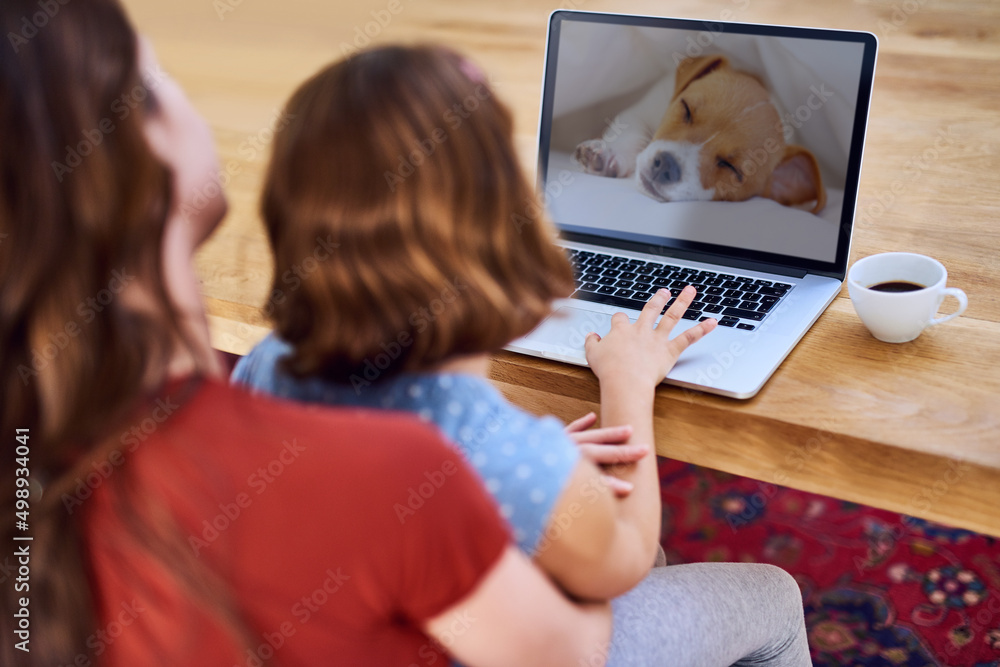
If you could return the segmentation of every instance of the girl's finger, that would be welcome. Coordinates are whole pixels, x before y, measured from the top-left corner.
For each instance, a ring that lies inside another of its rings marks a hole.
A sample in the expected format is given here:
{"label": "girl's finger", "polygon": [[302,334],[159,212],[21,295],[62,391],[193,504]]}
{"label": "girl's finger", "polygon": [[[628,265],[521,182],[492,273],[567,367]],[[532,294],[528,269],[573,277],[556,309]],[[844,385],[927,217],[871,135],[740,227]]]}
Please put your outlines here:
{"label": "girl's finger", "polygon": [[689,285],[681,290],[672,306],[666,312],[661,319],[656,329],[667,335],[680,320],[682,316],[686,311],[696,295],[696,290]]}
{"label": "girl's finger", "polygon": [[715,329],[718,323],[716,319],[712,318],[701,322],[697,325],[685,331],[670,341],[674,350],[677,355]]}
{"label": "girl's finger", "polygon": [[657,318],[670,298],[671,294],[669,290],[665,289],[659,289],[647,302],[640,313],[636,323],[646,327],[652,328]]}
{"label": "girl's finger", "polygon": [[605,484],[614,492],[617,497],[625,497],[629,495],[633,489],[634,485],[626,481],[610,475],[602,475],[601,477]]}
{"label": "girl's finger", "polygon": [[629,425],[621,425],[623,426],[607,427],[572,433],[571,436],[580,444],[590,443],[599,444],[613,444],[617,445],[623,443],[628,440],[632,433],[632,427]]}
{"label": "girl's finger", "polygon": [[644,444],[620,445],[592,444],[580,444],[581,453],[590,461],[597,465],[605,466],[610,465],[620,465],[634,463],[646,456],[650,451],[649,446]]}
{"label": "girl's finger", "polygon": [[596,422],[597,418],[596,414],[594,412],[590,412],[571,422],[565,428],[566,433],[576,433],[588,429]]}
{"label": "girl's finger", "polygon": [[627,315],[623,312],[620,311],[613,314],[611,320],[611,326],[612,328],[630,324],[630,320]]}

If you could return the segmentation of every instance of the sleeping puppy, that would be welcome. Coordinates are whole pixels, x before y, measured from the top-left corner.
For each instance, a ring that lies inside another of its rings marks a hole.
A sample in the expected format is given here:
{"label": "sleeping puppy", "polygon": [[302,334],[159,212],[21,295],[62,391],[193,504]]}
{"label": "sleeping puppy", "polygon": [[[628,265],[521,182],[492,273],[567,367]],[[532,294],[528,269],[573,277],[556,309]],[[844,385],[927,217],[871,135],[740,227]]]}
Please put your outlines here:
{"label": "sleeping puppy", "polygon": [[[789,206],[812,203],[811,212],[819,213],[827,201],[816,157],[802,146],[786,145],[780,116],[766,89],[756,76],[733,69],[724,56],[709,56],[682,60],[674,75],[661,80],[634,106],[617,115],[602,139],[587,140],[577,146],[574,157],[587,173],[620,178],[634,177],[638,190],[660,202],[701,200],[742,201],[759,195]],[[622,128],[617,136],[610,134],[612,128]]]}

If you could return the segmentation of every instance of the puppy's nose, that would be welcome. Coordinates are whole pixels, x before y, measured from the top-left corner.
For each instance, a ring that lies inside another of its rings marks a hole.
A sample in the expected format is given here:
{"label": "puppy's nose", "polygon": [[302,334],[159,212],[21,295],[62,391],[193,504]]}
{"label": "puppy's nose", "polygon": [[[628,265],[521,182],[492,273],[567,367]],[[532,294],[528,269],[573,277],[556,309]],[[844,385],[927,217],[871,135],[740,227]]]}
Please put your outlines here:
{"label": "puppy's nose", "polygon": [[672,183],[680,180],[681,176],[681,169],[675,157],[669,152],[663,151],[655,155],[651,164],[650,180],[655,183]]}

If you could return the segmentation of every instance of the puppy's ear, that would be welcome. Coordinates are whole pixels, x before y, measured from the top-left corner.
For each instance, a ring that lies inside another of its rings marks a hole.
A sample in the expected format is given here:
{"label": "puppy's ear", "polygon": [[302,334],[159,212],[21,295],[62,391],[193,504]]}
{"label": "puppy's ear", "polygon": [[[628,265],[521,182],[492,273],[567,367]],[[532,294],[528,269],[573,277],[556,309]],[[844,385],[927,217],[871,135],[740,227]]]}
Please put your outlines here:
{"label": "puppy's ear", "polygon": [[677,68],[674,96],[678,95],[694,81],[705,76],[718,69],[728,65],[728,61],[724,56],[704,56],[696,58],[688,58],[680,62]]}
{"label": "puppy's ear", "polygon": [[825,207],[826,195],[816,158],[808,149],[795,145],[787,145],[782,160],[774,170],[762,195],[783,205],[790,206],[816,201],[811,213],[817,214]]}

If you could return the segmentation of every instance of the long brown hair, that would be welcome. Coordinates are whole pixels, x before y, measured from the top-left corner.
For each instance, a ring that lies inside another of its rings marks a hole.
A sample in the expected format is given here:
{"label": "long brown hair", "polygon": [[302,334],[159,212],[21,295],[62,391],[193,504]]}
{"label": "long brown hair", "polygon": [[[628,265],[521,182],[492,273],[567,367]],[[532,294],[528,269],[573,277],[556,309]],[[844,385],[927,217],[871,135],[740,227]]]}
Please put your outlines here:
{"label": "long brown hair", "polygon": [[[108,454],[110,435],[149,390],[163,383],[167,361],[184,335],[164,284],[161,246],[171,203],[172,174],[153,154],[143,134],[144,117],[155,108],[155,93],[144,84],[137,62],[137,37],[115,0],[81,0],[52,4],[56,15],[46,18],[36,0],[4,0],[0,7],[0,34],[5,36],[0,52],[0,393],[0,541],[10,546],[14,535],[32,534],[30,587],[31,653],[15,650],[11,624],[21,595],[8,580],[0,593],[1,663],[5,665],[66,665],[86,650],[85,639],[96,628],[78,519],[61,507],[59,489],[100,452]],[[15,430],[29,434],[31,479],[30,534],[15,527]],[[120,296],[132,280],[141,285],[156,306],[139,313]]]}
{"label": "long brown hair", "polygon": [[551,301],[572,291],[572,270],[562,251],[552,243],[554,230],[542,216],[532,188],[521,169],[514,146],[512,117],[478,69],[459,55],[444,48],[390,46],[362,52],[323,69],[295,92],[285,108],[289,126],[276,139],[262,198],[262,211],[276,263],[269,308],[277,333],[294,347],[288,370],[298,375],[320,374],[337,382],[429,368],[452,356],[491,352],[531,330],[550,311]]}

